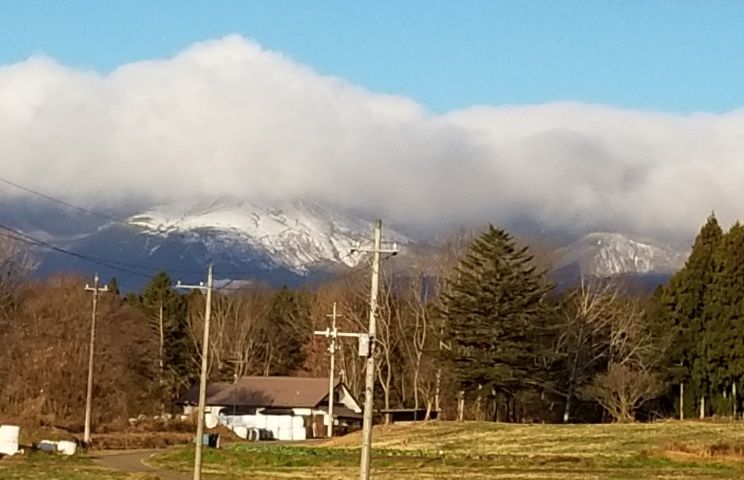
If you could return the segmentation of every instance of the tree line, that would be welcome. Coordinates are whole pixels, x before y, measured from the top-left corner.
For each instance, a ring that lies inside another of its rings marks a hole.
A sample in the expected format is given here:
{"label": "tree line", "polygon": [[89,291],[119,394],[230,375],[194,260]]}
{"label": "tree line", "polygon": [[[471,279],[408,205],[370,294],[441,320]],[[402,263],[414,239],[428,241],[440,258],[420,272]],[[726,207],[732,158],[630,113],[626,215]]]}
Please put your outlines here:
{"label": "tree line", "polygon": [[[744,328],[738,325],[743,314],[744,228],[737,223],[725,234],[712,216],[698,234],[686,266],[649,298],[625,292],[621,286],[607,279],[583,279],[572,288],[557,290],[550,281],[548,264],[506,231],[490,226],[477,235],[460,236],[412,263],[393,259],[384,264],[379,301],[376,347],[376,405],[380,408],[412,408],[447,419],[471,419],[518,422],[627,421],[684,415],[735,415],[740,408],[736,387],[744,372]],[[10,240],[0,243],[0,359],[0,416],[25,418],[75,430],[82,424],[91,300],[80,277],[62,275],[46,280],[32,280],[33,255]],[[174,411],[173,401],[198,379],[205,298],[201,292],[179,293],[167,273],[160,272],[139,292],[121,296],[117,290],[101,295],[94,397],[94,424],[114,428],[139,415]],[[213,295],[209,381],[229,382],[246,375],[328,376],[327,339],[312,334],[327,327],[332,304],[337,302],[339,331],[366,332],[368,317],[369,271],[363,270],[304,289],[274,288],[255,282],[233,290],[219,289]],[[336,373],[358,397],[363,394],[364,359],[358,356],[356,341],[339,341]]]}
{"label": "tree line", "polygon": [[708,415],[735,416],[741,411],[741,400],[738,391],[744,378],[744,226],[737,222],[725,233],[715,217],[711,215],[696,238],[690,255],[683,269],[674,275],[668,283],[655,292],[652,316],[657,323],[670,332],[668,381],[681,387],[675,407],[683,417],[703,417]]}

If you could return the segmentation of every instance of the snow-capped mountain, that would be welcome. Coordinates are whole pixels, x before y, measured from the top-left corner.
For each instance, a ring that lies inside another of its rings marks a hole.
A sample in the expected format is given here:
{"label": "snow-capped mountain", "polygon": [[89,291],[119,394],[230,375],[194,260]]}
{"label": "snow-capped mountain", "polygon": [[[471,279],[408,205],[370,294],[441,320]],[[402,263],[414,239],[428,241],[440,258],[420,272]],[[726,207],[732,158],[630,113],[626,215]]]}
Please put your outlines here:
{"label": "snow-capped mountain", "polygon": [[647,240],[636,239],[619,233],[596,232],[586,235],[570,245],[557,251],[559,260],[557,269],[565,268],[573,265],[578,267],[582,274],[597,277],[608,277],[627,274],[667,274],[675,271],[682,267],[688,254]]}
{"label": "snow-capped mountain", "polygon": [[[156,270],[164,270],[185,281],[203,281],[205,267],[210,260],[215,263],[215,276],[217,280],[259,281],[277,285],[301,285],[311,279],[330,275],[356,265],[364,258],[362,254],[351,254],[353,248],[370,244],[373,231],[372,222],[322,205],[306,201],[264,204],[222,199],[189,205],[175,204],[152,208],[122,221],[110,223],[92,232],[59,245],[67,250],[106,261],[98,264],[53,252],[44,257],[39,273],[43,275],[63,271],[76,271],[87,274],[98,271],[103,278],[116,276],[125,290],[135,290],[141,287]],[[413,242],[385,225],[383,234],[386,241],[397,242],[404,249]]]}
{"label": "snow-capped mountain", "polygon": [[[142,230],[144,234],[164,238],[175,237],[208,239],[207,248],[216,251],[226,248],[246,247],[252,250],[264,252],[275,265],[287,268],[301,275],[307,274],[314,266],[330,263],[337,263],[352,267],[360,261],[362,255],[350,253],[355,247],[369,242],[372,227],[370,222],[345,215],[318,204],[302,201],[297,201],[280,204],[264,205],[242,201],[232,202],[222,200],[213,202],[197,204],[185,210],[175,205],[164,205],[134,216],[127,220],[129,224]],[[385,237],[403,244],[410,242],[406,237],[386,228]]]}
{"label": "snow-capped mountain", "polygon": [[[43,215],[31,216],[21,213],[15,219],[12,208],[5,214],[19,230],[44,233],[44,238],[74,255],[40,250],[40,277],[60,272],[100,273],[103,279],[116,277],[124,290],[137,290],[158,270],[166,270],[175,279],[191,282],[203,280],[206,266],[210,260],[215,263],[215,279],[225,281],[260,281],[275,285],[304,286],[308,281],[333,276],[357,265],[364,257],[350,252],[356,247],[370,244],[373,229],[371,221],[327,206],[307,201],[265,203],[220,199],[189,204],[178,203],[150,208],[120,221],[113,221],[82,232],[87,224],[70,222],[66,229],[56,227],[60,220],[46,222]],[[555,252],[555,269],[550,273],[558,286],[572,286],[581,276],[637,278],[650,285],[662,282],[683,265],[687,253],[655,242],[617,233],[590,233]],[[436,247],[415,242],[385,225],[384,240],[398,243],[403,253],[399,266],[422,255],[424,265]]]}

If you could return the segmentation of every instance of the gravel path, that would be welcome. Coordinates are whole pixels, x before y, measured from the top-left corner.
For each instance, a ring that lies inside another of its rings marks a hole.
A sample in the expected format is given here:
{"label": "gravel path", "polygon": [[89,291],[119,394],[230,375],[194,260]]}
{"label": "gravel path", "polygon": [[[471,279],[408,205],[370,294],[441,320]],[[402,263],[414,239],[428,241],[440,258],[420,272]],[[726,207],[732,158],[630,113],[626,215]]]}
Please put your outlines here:
{"label": "gravel path", "polygon": [[130,451],[107,451],[97,453],[95,457],[96,462],[105,467],[116,470],[128,473],[143,473],[157,476],[161,480],[188,480],[192,478],[192,474],[165,470],[161,470],[148,464],[149,459],[161,450],[132,450]]}

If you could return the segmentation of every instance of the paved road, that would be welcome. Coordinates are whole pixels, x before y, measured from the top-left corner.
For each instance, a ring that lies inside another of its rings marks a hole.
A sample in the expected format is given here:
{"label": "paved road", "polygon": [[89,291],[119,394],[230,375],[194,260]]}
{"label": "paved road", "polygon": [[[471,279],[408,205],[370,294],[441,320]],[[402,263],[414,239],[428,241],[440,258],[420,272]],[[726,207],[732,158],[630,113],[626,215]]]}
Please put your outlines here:
{"label": "paved road", "polygon": [[193,476],[187,473],[161,470],[148,464],[148,460],[160,450],[136,450],[134,451],[112,451],[100,452],[95,455],[96,462],[108,468],[128,473],[146,473],[155,475],[162,480],[189,480]]}

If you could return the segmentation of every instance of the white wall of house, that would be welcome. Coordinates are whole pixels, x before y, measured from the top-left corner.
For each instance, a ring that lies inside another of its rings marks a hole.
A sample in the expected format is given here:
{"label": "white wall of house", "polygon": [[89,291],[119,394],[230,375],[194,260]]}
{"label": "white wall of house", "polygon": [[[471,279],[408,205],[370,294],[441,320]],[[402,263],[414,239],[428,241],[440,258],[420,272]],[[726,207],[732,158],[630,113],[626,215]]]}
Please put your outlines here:
{"label": "white wall of house", "polygon": [[[225,408],[220,406],[205,406],[205,414],[209,414],[211,413],[217,415],[221,410]],[[196,412],[198,406],[184,405],[183,408],[183,415],[190,415]]]}
{"label": "white wall of house", "polygon": [[233,430],[236,434],[242,438],[247,438],[249,430],[254,429],[265,430],[271,433],[272,437],[277,440],[284,441],[290,441],[305,440],[307,436],[305,425],[305,417],[301,415],[263,415],[264,409],[258,409],[255,415],[235,415],[223,414],[219,415],[220,423]]}
{"label": "white wall of house", "polygon": [[337,389],[334,394],[336,397],[334,403],[342,403],[346,407],[355,412],[360,413],[362,412],[362,408],[353,397],[351,393],[345,386],[341,385],[341,388]]}
{"label": "white wall of house", "polygon": [[[278,415],[267,415],[263,413],[266,409],[258,408],[255,414],[229,415],[230,409],[222,406],[205,406],[206,415],[213,415],[218,418],[220,424],[224,425],[231,429],[242,438],[247,438],[250,429],[256,429],[269,431],[274,439],[285,441],[307,440],[307,430],[306,425],[312,425],[313,419],[319,416],[323,416],[323,425],[327,426],[331,419],[326,411],[309,408],[291,408],[292,414]],[[354,399],[348,390],[342,384],[334,394],[334,403],[342,405],[349,409],[358,413],[362,411],[361,407]],[[195,411],[197,407],[189,406],[184,406],[184,414],[189,415]]]}

